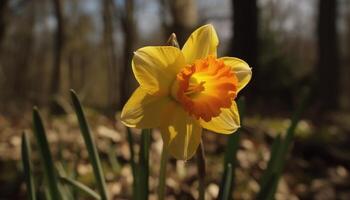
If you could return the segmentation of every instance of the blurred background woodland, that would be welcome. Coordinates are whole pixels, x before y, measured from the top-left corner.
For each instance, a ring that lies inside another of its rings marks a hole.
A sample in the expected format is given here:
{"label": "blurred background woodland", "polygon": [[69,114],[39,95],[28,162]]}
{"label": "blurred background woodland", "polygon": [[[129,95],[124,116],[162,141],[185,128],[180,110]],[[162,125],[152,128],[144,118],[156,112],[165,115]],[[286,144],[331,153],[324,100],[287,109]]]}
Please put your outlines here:
{"label": "blurred background woodland", "polygon": [[[240,199],[252,199],[257,191],[255,179],[266,165],[268,151],[272,138],[281,133],[290,122],[289,118],[299,101],[303,89],[308,86],[312,91],[311,103],[306,111],[305,119],[299,124],[294,149],[283,180],[286,185],[279,186],[279,192],[285,195],[280,199],[350,199],[350,179],[348,173],[350,169],[350,61],[350,1],[346,0],[194,0],[4,0],[0,1],[0,199],[15,199],[23,197],[23,186],[18,172],[20,130],[31,128],[30,112],[34,104],[46,112],[48,127],[52,133],[51,142],[63,141],[69,152],[63,156],[69,160],[81,159],[84,164],[84,155],[73,157],[75,138],[71,135],[78,130],[69,116],[72,111],[69,98],[69,88],[75,89],[85,106],[89,108],[92,127],[98,135],[101,152],[107,155],[110,149],[106,149],[110,141],[120,145],[125,143],[123,137],[115,136],[124,130],[115,117],[137,85],[132,74],[130,63],[135,50],[146,45],[164,45],[172,32],[176,33],[181,47],[192,31],[201,25],[211,23],[216,29],[220,40],[218,56],[236,56],[246,61],[253,69],[253,80],[240,95],[246,98],[246,117],[238,160],[240,164],[236,184],[240,183],[235,198]],[[221,158],[225,140],[224,136],[205,137],[209,161],[214,167],[215,160]],[[177,178],[192,185],[193,179],[185,180],[177,177],[169,186],[171,195],[185,199],[194,198],[190,188],[182,188]],[[129,194],[121,185],[118,189],[111,183],[128,175],[110,178],[109,187],[117,191],[115,198],[127,199]],[[213,168],[208,177],[208,187],[213,194],[217,191],[216,179],[221,178]],[[115,149],[122,166],[128,159],[128,154]],[[68,113],[68,118],[58,115]],[[193,170],[186,174],[190,177]]]}
{"label": "blurred background woodland", "polygon": [[[0,6],[0,42],[1,46],[0,81],[0,110],[7,113],[17,113],[35,104],[41,107],[55,103],[66,109],[68,89],[73,88],[82,96],[85,103],[106,112],[112,113],[120,109],[136,86],[130,69],[130,60],[135,49],[147,45],[164,45],[170,33],[176,32],[181,45],[193,30],[201,24],[212,23],[216,28],[221,42],[219,55],[226,55],[238,57],[247,61],[254,71],[254,78],[246,92],[253,103],[262,107],[267,102],[278,102],[278,108],[292,109],[292,105],[300,90],[300,86],[311,83],[316,84],[320,91],[315,101],[318,107],[349,109],[348,80],[349,71],[350,21],[349,2],[345,0],[331,1],[288,1],[264,0],[248,2],[222,0],[214,3],[210,1],[179,1],[153,0],[149,1],[137,0],[130,1],[114,0],[89,1],[38,0],[34,1],[2,0]],[[237,4],[235,9],[233,3]]]}

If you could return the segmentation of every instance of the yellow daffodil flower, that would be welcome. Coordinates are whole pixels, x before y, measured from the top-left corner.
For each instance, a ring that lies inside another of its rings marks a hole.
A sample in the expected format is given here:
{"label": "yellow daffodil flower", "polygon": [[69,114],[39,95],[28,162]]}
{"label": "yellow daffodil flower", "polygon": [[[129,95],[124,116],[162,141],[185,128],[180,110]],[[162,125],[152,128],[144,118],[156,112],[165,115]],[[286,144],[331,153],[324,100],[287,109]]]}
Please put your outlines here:
{"label": "yellow daffodil flower", "polygon": [[134,54],[132,65],[133,72],[140,85],[132,95],[122,110],[121,119],[125,126],[139,128],[160,128],[165,147],[168,148],[170,154],[176,158],[187,160],[193,156],[201,140],[202,128],[215,132],[225,134],[230,134],[236,131],[240,126],[240,121],[237,106],[234,100],[241,89],[250,81],[252,72],[247,63],[237,58],[229,57],[217,58],[217,48],[219,41],[213,25],[205,25],[194,31],[181,49],[170,46],[149,46],[138,49]]}

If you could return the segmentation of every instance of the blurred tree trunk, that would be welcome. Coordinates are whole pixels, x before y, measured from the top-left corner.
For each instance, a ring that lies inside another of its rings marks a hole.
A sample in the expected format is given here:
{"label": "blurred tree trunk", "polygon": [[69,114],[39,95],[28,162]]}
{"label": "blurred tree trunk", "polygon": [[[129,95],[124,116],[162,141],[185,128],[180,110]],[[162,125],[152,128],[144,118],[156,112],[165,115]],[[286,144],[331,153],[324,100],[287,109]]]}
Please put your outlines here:
{"label": "blurred tree trunk", "polygon": [[343,100],[343,107],[347,109],[348,110],[350,110],[350,93],[348,92],[350,89],[350,79],[348,78],[350,74],[350,2],[348,1],[347,1],[345,6],[347,11],[346,16],[347,31],[346,38],[346,48],[345,53],[346,51],[345,59],[343,65],[344,66],[343,81],[342,86],[343,84],[343,94],[345,97]]}
{"label": "blurred tree trunk", "polygon": [[125,4],[124,12],[126,12],[121,16],[121,20],[124,36],[124,50],[123,48],[124,56],[124,61],[123,65],[120,70],[120,103],[119,108],[122,108],[128,99],[130,97],[134,81],[131,78],[131,62],[133,54],[135,41],[136,40],[134,14],[134,0],[125,0],[124,4]]}
{"label": "blurred tree trunk", "polygon": [[173,21],[171,27],[171,31],[167,36],[168,38],[171,33],[176,33],[178,41],[179,41],[180,45],[183,45],[186,40],[193,30],[196,28],[198,20],[198,16],[197,5],[196,0],[170,0],[169,2],[170,8],[170,12],[172,16]]}
{"label": "blurred tree trunk", "polygon": [[[2,85],[6,85],[5,75],[4,72],[5,70],[3,69],[2,48],[2,43],[4,39],[6,31],[6,12],[8,8],[8,0],[1,0],[0,3],[0,101],[2,102],[6,101],[6,93],[9,91]],[[0,111],[2,111],[6,108],[5,107],[4,103],[0,103]]]}
{"label": "blurred tree trunk", "polygon": [[337,0],[320,0],[319,4],[318,33],[318,60],[317,69],[318,81],[317,83],[318,97],[321,104],[321,108],[323,111],[332,109],[336,109],[338,107],[339,87],[340,73],[339,60],[337,38],[336,26],[337,10]]}
{"label": "blurred tree trunk", "polygon": [[[2,46],[3,38],[5,37],[6,27],[6,14],[8,7],[8,0],[1,0],[0,3],[0,86],[5,84],[5,76],[3,72],[4,70],[2,64],[3,66],[3,62],[1,62],[2,50]],[[1,102],[5,101],[5,94],[4,87],[0,87],[0,100]],[[4,108],[3,107],[4,104],[0,103],[0,110],[1,112]]]}
{"label": "blurred tree trunk", "polygon": [[61,112],[60,107],[58,104],[57,100],[60,94],[61,71],[61,63],[62,53],[64,42],[64,33],[63,20],[61,0],[53,0],[54,9],[54,13],[56,20],[57,25],[55,34],[54,39],[54,44],[53,67],[51,77],[50,91],[52,95],[50,101],[50,111],[54,113]]}
{"label": "blurred tree trunk", "polygon": [[258,75],[257,61],[258,53],[258,15],[257,0],[232,0],[232,8],[233,12],[232,17],[233,27],[233,37],[231,41],[231,48],[229,51],[229,55],[245,60],[253,69],[254,77],[250,86],[253,90],[257,91],[258,81],[259,76]]}
{"label": "blurred tree trunk", "polygon": [[[32,62],[33,48],[33,44],[35,43],[34,38],[35,12],[36,11],[35,7],[36,1],[28,1],[27,5],[24,11],[26,16],[25,21],[21,22],[22,23],[19,28],[19,34],[17,38],[17,45],[16,56],[21,59],[18,59],[14,69],[12,69],[14,73],[13,78],[13,99],[18,100],[22,100],[26,101],[26,98],[30,95],[28,91],[31,91],[30,84],[28,84],[29,78],[28,80],[28,75],[30,72],[30,66]],[[21,97],[19,98],[15,98],[16,97]]]}
{"label": "blurred tree trunk", "polygon": [[[161,10],[162,11],[161,15],[163,29],[165,30],[165,38],[169,37],[171,33],[176,33],[179,42],[181,46],[182,46],[188,37],[191,33],[196,27],[198,23],[198,19],[197,0],[160,0]],[[167,15],[170,13],[170,16]],[[171,18],[171,20],[167,19]]]}
{"label": "blurred tree trunk", "polygon": [[8,8],[8,4],[9,0],[1,0],[0,3],[0,47],[2,46],[2,42],[5,34],[6,26],[6,19],[5,21],[6,15],[6,11]]}
{"label": "blurred tree trunk", "polygon": [[117,60],[115,48],[114,34],[113,17],[113,10],[114,4],[112,0],[103,0],[103,10],[102,8],[103,16],[103,26],[104,36],[103,40],[104,44],[105,56],[107,62],[108,74],[108,90],[109,100],[108,105],[115,109],[108,109],[110,110],[114,110],[119,106],[118,97],[118,77]]}

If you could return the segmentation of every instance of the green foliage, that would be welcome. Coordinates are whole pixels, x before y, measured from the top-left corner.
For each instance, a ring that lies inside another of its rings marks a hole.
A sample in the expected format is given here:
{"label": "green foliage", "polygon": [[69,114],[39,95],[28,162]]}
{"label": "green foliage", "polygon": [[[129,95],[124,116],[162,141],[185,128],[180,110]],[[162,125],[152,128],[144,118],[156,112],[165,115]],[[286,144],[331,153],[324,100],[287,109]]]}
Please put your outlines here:
{"label": "green foliage", "polygon": [[[42,165],[43,165],[46,186],[44,188],[46,199],[54,200],[69,199],[75,199],[74,195],[64,186],[69,185],[87,194],[95,199],[103,199],[107,200],[108,198],[106,187],[106,183],[103,174],[101,164],[93,138],[88,126],[82,109],[79,101],[74,91],[71,91],[72,98],[74,107],[75,107],[79,123],[86,146],[89,154],[89,158],[92,163],[100,194],[98,194],[83,184],[67,177],[60,177],[61,182],[58,181],[56,169],[51,154],[45,131],[39,112],[37,108],[33,108],[33,124],[34,132],[37,143]],[[22,160],[24,172],[28,193],[28,199],[36,199],[35,186],[34,187],[33,173],[31,167],[30,145],[28,137],[24,133],[22,136],[22,144],[21,148],[22,154]],[[65,174],[63,165],[59,162],[58,168],[61,174]]]}
{"label": "green foliage", "polygon": [[121,167],[119,162],[117,158],[117,155],[115,150],[117,147],[115,143],[111,141],[109,146],[111,147],[109,147],[108,156],[109,162],[111,166],[114,173],[118,174],[120,173]]}
{"label": "green foliage", "polygon": [[139,159],[137,175],[136,177],[137,179],[137,183],[138,183],[136,187],[137,189],[137,199],[144,200],[148,199],[149,187],[149,180],[148,182],[149,176],[149,152],[151,140],[151,129],[143,129],[141,135],[141,143]]}
{"label": "green foliage", "polygon": [[93,170],[100,195],[102,200],[107,200],[108,198],[105,179],[104,177],[102,168],[100,160],[94,140],[91,132],[89,128],[83,111],[79,100],[76,94],[72,89],[70,92],[74,108],[75,108],[76,113],[79,123],[83,138],[88,151],[89,157],[90,160],[93,168]]}
{"label": "green foliage", "polygon": [[261,179],[260,186],[260,191],[257,197],[257,199],[269,199],[273,197],[275,192],[277,188],[277,186],[279,175],[277,172],[277,170],[276,166],[278,165],[279,159],[281,159],[279,151],[281,147],[282,143],[281,142],[281,135],[278,135],[276,139],[274,141],[272,145],[271,151],[271,155],[270,159],[268,163],[268,166],[264,174]]}
{"label": "green foliage", "polygon": [[168,150],[167,148],[163,146],[161,154],[161,159],[159,175],[158,186],[157,192],[158,194],[158,199],[161,200],[165,199],[165,193],[166,177],[167,165],[169,154]]}
{"label": "green foliage", "polygon": [[[75,199],[75,198],[71,191],[66,188],[66,186],[72,187],[73,191],[75,190],[80,191],[95,199],[108,200],[108,195],[101,163],[93,137],[88,125],[82,108],[78,98],[75,92],[71,89],[71,96],[85,144],[88,151],[88,155],[91,162],[96,180],[96,184],[99,190],[99,194],[85,185],[71,178],[67,177],[63,165],[59,162],[58,169],[59,173],[61,176],[58,181],[57,172],[50,151],[44,127],[37,108],[33,108],[33,120],[35,137],[37,141],[41,158],[42,164],[44,168],[45,180],[48,186],[44,188],[45,192],[45,198],[50,200]],[[132,172],[133,170],[134,184],[133,189],[134,199],[148,199],[149,192],[148,188],[149,170],[149,152],[151,141],[151,129],[146,129],[142,131],[141,138],[141,144],[139,157],[139,161],[137,164],[134,159],[135,155],[133,148],[133,138],[130,130],[128,128],[128,139],[130,146],[131,160]],[[36,196],[32,171],[31,166],[30,147],[28,137],[23,133],[22,140],[22,158],[23,166],[28,192],[29,199],[36,199]],[[115,154],[111,151],[109,154],[109,159],[115,170],[118,170],[119,164],[117,160],[112,160],[116,158]],[[115,147],[113,144],[111,147]]]}
{"label": "green foliage", "polygon": [[59,188],[57,179],[55,171],[54,163],[52,159],[47,139],[45,131],[39,112],[37,108],[33,108],[33,120],[35,137],[38,145],[39,152],[44,170],[45,178],[47,185],[48,196],[50,196],[50,199],[54,200],[58,200],[62,199],[62,197],[59,191]]}
{"label": "green foliage", "polygon": [[298,108],[293,115],[291,124],[287,131],[286,136],[283,140],[280,135],[276,138],[272,146],[271,157],[269,161],[268,166],[261,180],[260,185],[261,190],[257,196],[257,199],[261,200],[265,200],[274,199],[274,195],[276,191],[279,179],[282,173],[285,162],[288,152],[291,143],[292,143],[295,130],[300,119],[302,113],[305,109],[309,98],[310,91],[308,89],[302,92],[302,99]]}
{"label": "green foliage", "polygon": [[220,200],[226,200],[230,199],[230,198],[232,194],[233,175],[232,171],[232,167],[231,163],[228,163],[225,167],[225,172],[223,178],[223,183],[220,188],[220,192],[219,197]]}
{"label": "green foliage", "polygon": [[83,192],[88,195],[94,198],[95,199],[100,200],[101,198],[99,194],[98,194],[94,191],[88,187],[83,184],[79,182],[74,180],[67,177],[60,177],[60,179],[62,183],[70,185],[82,192]]}
{"label": "green foliage", "polygon": [[[260,191],[258,195],[257,194],[257,199],[261,200],[265,200],[274,199],[274,195],[276,191],[279,179],[282,173],[284,165],[287,155],[289,147],[293,140],[294,133],[302,113],[305,109],[307,102],[309,98],[309,91],[308,89],[302,92],[301,98],[302,96],[301,102],[299,106],[293,115],[291,124],[287,131],[286,137],[282,140],[280,133],[274,141],[272,145],[271,152],[271,157],[268,163],[268,166],[260,181]],[[236,154],[239,146],[239,132],[230,135],[225,154],[224,165],[225,166],[221,184],[220,186],[219,195],[218,199],[226,200],[231,198],[232,194],[233,183],[234,177],[234,168],[237,164],[236,158]],[[239,108],[241,119],[242,121],[244,114],[244,102],[240,98],[239,104]]]}
{"label": "green foliage", "polygon": [[137,189],[136,170],[135,154],[133,146],[134,146],[134,140],[130,128],[127,128],[127,138],[129,146],[130,156],[130,162],[133,178],[132,190],[133,192],[133,199],[136,199],[136,193]]}
{"label": "green foliage", "polygon": [[[76,112],[82,134],[95,177],[98,193],[92,189],[68,176],[61,161],[57,165],[57,170],[52,158],[44,127],[39,113],[37,108],[33,108],[33,122],[34,132],[42,165],[44,170],[45,184],[44,188],[46,199],[58,200],[63,199],[75,199],[77,198],[72,191],[78,191],[94,199],[108,200],[108,195],[105,180],[98,152],[79,100],[75,92],[71,91],[72,102]],[[293,140],[294,133],[302,113],[305,109],[310,92],[307,90],[301,95],[302,99],[300,105],[293,115],[291,124],[284,138],[279,134],[275,139],[271,148],[271,156],[267,168],[260,181],[260,191],[257,196],[257,199],[267,200],[273,199],[277,188],[278,182],[283,170],[289,148]],[[147,200],[149,196],[149,155],[152,129],[144,129],[141,134],[140,151],[138,157],[138,162],[135,161],[134,140],[130,129],[127,129],[127,136],[131,157],[130,161],[134,180],[133,185],[133,199]],[[224,159],[224,168],[222,180],[220,187],[218,199],[223,200],[231,199],[235,176],[234,170],[237,165],[237,160],[236,156],[239,145],[239,134],[238,132],[229,136]],[[22,162],[29,199],[36,199],[36,191],[33,176],[31,160],[31,152],[29,138],[24,132],[22,138]],[[119,162],[115,160],[116,156],[113,150],[116,146],[111,143],[110,151],[108,157],[115,172],[119,171]],[[241,119],[243,122],[244,110],[244,102],[241,98],[238,103]],[[58,179],[57,172],[59,172],[60,178]],[[166,176],[164,170],[163,178]]]}
{"label": "green foliage", "polygon": [[37,199],[36,198],[36,195],[34,181],[32,170],[31,156],[31,152],[30,143],[29,139],[26,133],[23,133],[22,136],[21,151],[22,161],[25,179],[28,193],[28,199],[33,200]]}

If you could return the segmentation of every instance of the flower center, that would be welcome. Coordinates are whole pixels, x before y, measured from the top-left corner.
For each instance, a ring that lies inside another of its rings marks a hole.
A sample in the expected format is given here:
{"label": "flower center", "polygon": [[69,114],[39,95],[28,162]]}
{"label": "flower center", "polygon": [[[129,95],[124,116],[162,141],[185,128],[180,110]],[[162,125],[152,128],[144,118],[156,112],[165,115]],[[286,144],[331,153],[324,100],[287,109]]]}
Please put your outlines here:
{"label": "flower center", "polygon": [[197,119],[201,118],[206,121],[210,121],[214,117],[218,116],[221,112],[221,108],[229,108],[232,104],[233,99],[236,98],[238,81],[236,76],[229,67],[225,65],[223,61],[219,60],[212,56],[209,56],[204,59],[196,60],[193,64],[185,66],[177,75],[176,79],[172,87],[172,95],[183,107],[186,111]]}

